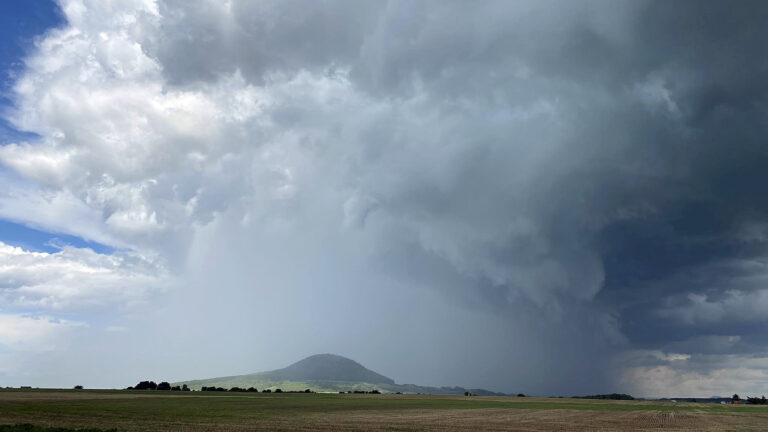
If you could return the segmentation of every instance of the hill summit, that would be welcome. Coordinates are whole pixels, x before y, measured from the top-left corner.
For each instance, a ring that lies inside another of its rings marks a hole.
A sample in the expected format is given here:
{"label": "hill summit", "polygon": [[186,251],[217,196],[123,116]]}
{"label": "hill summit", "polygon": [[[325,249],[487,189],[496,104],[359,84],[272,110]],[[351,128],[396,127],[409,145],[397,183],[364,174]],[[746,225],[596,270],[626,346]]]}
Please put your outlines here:
{"label": "hill summit", "polygon": [[389,384],[395,384],[394,380],[370,370],[353,360],[334,354],[317,354],[306,358],[281,369],[262,373],[262,377],[280,381],[331,381],[362,382],[374,384],[384,383]]}

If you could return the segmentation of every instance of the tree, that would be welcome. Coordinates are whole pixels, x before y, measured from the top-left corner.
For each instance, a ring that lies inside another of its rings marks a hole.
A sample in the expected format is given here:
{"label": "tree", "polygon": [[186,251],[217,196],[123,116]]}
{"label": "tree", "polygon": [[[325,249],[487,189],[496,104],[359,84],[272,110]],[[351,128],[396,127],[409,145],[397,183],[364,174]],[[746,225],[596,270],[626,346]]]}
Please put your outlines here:
{"label": "tree", "polygon": [[179,386],[172,386],[170,390],[173,391],[181,391],[181,387]]}
{"label": "tree", "polygon": [[517,396],[518,397],[526,397],[526,395],[522,393],[518,393]]}
{"label": "tree", "polygon": [[78,385],[74,386],[74,389],[78,390],[82,390],[83,388],[83,386],[81,385]]}
{"label": "tree", "polygon": [[283,392],[282,389],[278,388],[273,392],[277,393],[281,393]]}
{"label": "tree", "polygon": [[741,401],[740,400],[740,398],[738,394],[734,394],[732,397],[732,401],[735,402]]}
{"label": "tree", "polygon": [[181,390],[182,391],[190,391],[189,386],[188,388],[187,384],[183,384]]}
{"label": "tree", "polygon": [[137,390],[156,390],[157,388],[157,384],[153,381],[141,381],[141,382],[137,384],[134,388]]}
{"label": "tree", "polygon": [[167,382],[161,382],[161,383],[157,385],[157,390],[169,391],[171,388],[170,384]]}
{"label": "tree", "polygon": [[250,387],[246,390],[249,392],[258,392],[258,389],[254,387]]}

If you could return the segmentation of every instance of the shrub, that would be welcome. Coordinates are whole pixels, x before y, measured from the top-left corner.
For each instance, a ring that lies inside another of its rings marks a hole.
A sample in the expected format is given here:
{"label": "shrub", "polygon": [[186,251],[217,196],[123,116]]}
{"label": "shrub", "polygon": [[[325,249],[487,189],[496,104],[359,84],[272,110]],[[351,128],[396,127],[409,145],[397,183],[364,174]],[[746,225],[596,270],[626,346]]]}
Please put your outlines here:
{"label": "shrub", "polygon": [[201,386],[201,391],[227,391],[227,390],[221,387],[209,386],[210,387],[203,386],[202,388]]}
{"label": "shrub", "polygon": [[610,394],[589,395],[585,396],[574,396],[574,398],[593,399],[597,399],[620,400],[635,400],[631,395],[625,394],[612,393]]}
{"label": "shrub", "polygon": [[134,388],[134,389],[139,390],[156,390],[158,386],[157,385],[154,381],[141,381],[141,382],[137,384]]}

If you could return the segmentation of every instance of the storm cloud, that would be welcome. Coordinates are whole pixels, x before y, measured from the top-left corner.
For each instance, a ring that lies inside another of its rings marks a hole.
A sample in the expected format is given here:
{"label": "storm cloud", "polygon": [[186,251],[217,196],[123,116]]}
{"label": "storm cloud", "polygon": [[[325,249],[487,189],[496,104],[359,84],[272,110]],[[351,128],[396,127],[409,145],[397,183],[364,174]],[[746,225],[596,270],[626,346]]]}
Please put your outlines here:
{"label": "storm cloud", "polygon": [[[413,2],[60,0],[67,24],[42,35],[15,84],[8,121],[40,138],[1,144],[0,175],[9,188],[0,192],[0,218],[100,242],[119,250],[109,257],[71,247],[36,258],[42,267],[84,260],[109,262],[109,269],[86,281],[80,272],[72,285],[109,287],[66,296],[71,287],[38,281],[50,298],[72,298],[71,302],[24,304],[28,284],[0,266],[3,320],[67,329],[68,343],[43,356],[0,335],[5,351],[0,370],[11,381],[49,380],[61,362],[85,385],[127,385],[148,374],[181,379],[267,370],[316,352],[337,352],[404,383],[468,386],[545,395],[623,391],[641,396],[763,393],[768,359],[768,204],[763,187],[768,183],[768,65],[763,56],[768,8],[764,2],[650,1]],[[165,347],[153,360],[136,353],[137,346]],[[20,377],[26,351],[36,358]],[[0,250],[29,253],[0,244]]]}

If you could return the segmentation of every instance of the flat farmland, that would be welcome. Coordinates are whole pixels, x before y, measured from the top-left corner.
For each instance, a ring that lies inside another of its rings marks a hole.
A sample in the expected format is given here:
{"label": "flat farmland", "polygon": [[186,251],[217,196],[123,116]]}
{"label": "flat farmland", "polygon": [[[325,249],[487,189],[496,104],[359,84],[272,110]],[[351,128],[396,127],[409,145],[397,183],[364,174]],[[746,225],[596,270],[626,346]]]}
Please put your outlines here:
{"label": "flat farmland", "polygon": [[641,431],[768,431],[768,406],[727,405],[630,401],[613,401],[553,398],[472,397],[417,395],[394,395],[233,393],[81,390],[33,390],[0,390],[0,425],[27,424],[50,427],[116,429],[120,431],[202,431],[319,430],[352,431],[360,430],[405,431],[481,430],[502,431],[605,431],[614,430]]}

